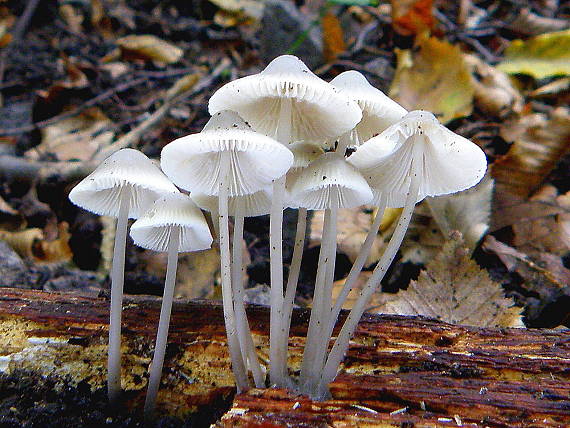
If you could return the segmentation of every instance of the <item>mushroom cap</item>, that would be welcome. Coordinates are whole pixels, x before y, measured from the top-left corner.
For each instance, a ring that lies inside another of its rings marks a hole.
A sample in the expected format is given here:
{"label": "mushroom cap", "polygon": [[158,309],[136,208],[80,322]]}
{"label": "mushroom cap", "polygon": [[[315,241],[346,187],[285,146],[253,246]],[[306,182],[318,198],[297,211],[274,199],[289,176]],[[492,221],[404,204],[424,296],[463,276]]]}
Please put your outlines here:
{"label": "mushroom cap", "polygon": [[[351,208],[368,203],[372,198],[372,191],[366,181],[358,171],[343,158],[338,157],[335,153],[326,153],[300,172],[291,186],[289,197],[292,204],[314,210],[329,209],[332,205],[333,194],[337,199],[339,208]],[[337,191],[331,194],[332,187],[336,187]]]}
{"label": "mushroom cap", "polygon": [[367,141],[348,158],[348,162],[355,166],[367,180],[374,192],[374,203],[378,203],[381,193],[386,193],[388,207],[400,207],[404,205],[409,185],[409,178],[414,152],[422,155],[422,179],[417,202],[428,196],[436,196],[458,192],[471,187],[478,183],[485,174],[487,163],[485,154],[476,144],[441,125],[432,113],[421,111],[412,111],[396,124],[391,126],[379,135]]}
{"label": "mushroom cap", "polygon": [[119,211],[119,199],[122,189],[129,189],[130,193],[128,214],[129,218],[137,218],[145,212],[159,196],[165,193],[177,193],[178,189],[174,185],[148,157],[139,151],[132,149],[121,149],[106,159],[89,175],[73,188],[69,195],[71,202],[89,211],[97,214],[118,217]]}
{"label": "mushroom cap", "polygon": [[380,133],[403,118],[407,114],[407,110],[386,95],[381,91],[370,84],[366,78],[359,71],[350,70],[340,74],[330,81],[330,84],[342,90],[345,94],[353,99],[358,104],[362,111],[362,119],[355,127],[357,134],[356,144],[361,143]]}
{"label": "mushroom cap", "polygon": [[270,136],[274,136],[277,128],[281,108],[280,104],[282,99],[288,98],[293,101],[291,109],[291,141],[307,141],[322,142],[340,135],[352,129],[360,121],[362,114],[357,104],[339,90],[312,73],[302,61],[291,55],[283,55],[274,59],[262,72],[232,81],[218,89],[209,100],[209,109],[210,115],[225,109],[235,110],[257,131]]}
{"label": "mushroom cap", "polygon": [[156,200],[149,210],[133,223],[130,230],[130,234],[135,244],[141,247],[155,251],[164,252],[168,251],[168,245],[174,226],[179,226],[179,239],[178,252],[198,251],[210,248],[212,243],[212,237],[208,226],[203,214],[190,197],[182,193],[164,195]]}
{"label": "mushroom cap", "polygon": [[[252,217],[270,214],[272,195],[271,188],[269,187],[253,193],[241,196],[228,197],[228,215],[235,216],[237,200],[241,198],[243,205],[243,211],[244,217]],[[218,197],[199,193],[193,193],[192,198],[201,209],[211,212],[218,209]]]}
{"label": "mushroom cap", "polygon": [[215,114],[206,125],[202,132],[177,139],[164,147],[161,154],[161,166],[169,178],[181,188],[194,192],[215,195],[219,194],[219,184],[222,178],[221,163],[221,152],[230,151],[230,186],[229,197],[254,193],[270,185],[272,181],[284,175],[293,163],[293,155],[289,149],[271,138],[253,131],[235,112],[222,111]]}

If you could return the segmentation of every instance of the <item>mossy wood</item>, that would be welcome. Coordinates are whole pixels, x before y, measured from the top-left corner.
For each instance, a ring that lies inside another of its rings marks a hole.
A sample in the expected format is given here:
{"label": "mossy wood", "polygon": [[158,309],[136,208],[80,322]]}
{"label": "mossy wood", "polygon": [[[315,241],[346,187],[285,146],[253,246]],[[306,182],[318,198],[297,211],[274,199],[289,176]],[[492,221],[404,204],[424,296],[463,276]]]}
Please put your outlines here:
{"label": "mossy wood", "polygon": [[[279,390],[252,390],[235,398],[231,410],[218,422],[218,426],[416,426],[494,426],[541,427],[570,425],[570,331],[511,329],[486,329],[456,326],[417,317],[365,315],[345,360],[344,371],[331,386],[332,400],[319,403]],[[26,290],[0,289],[0,354],[6,370],[25,369],[71,384],[86,383],[94,390],[104,387],[106,372],[106,350],[109,304],[105,299]],[[220,304],[206,301],[179,301],[174,304],[162,385],[158,398],[158,412],[182,415],[205,407],[220,408],[234,392]],[[142,407],[160,308],[160,299],[149,297],[127,297],[124,303],[123,326],[123,385],[126,406]],[[254,339],[263,362],[267,366],[269,314],[267,308],[255,306],[247,308]],[[290,366],[299,369],[309,312],[297,309],[292,317]]]}

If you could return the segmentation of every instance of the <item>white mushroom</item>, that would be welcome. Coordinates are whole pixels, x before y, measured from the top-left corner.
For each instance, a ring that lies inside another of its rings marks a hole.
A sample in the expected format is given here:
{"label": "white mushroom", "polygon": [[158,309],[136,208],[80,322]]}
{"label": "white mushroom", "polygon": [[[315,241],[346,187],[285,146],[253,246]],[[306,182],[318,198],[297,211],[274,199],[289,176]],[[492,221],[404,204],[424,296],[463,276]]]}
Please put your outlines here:
{"label": "white mushroom", "polygon": [[[312,73],[301,60],[291,55],[283,55],[273,60],[261,73],[235,80],[221,87],[209,100],[209,110],[211,114],[224,109],[230,109],[236,111],[258,131],[274,137],[284,145],[296,141],[322,142],[342,134],[353,128],[363,116],[357,104],[334,87]],[[285,186],[285,177],[275,181],[273,188],[273,204],[270,217],[270,265],[271,285],[270,346],[271,382],[280,386],[287,386],[285,357],[280,350],[287,338],[283,336],[283,274],[282,251],[282,226]]]}
{"label": "white mushroom", "polygon": [[404,206],[402,213],[392,237],[381,258],[348,316],[333,346],[322,372],[318,394],[323,394],[326,387],[334,378],[352,336],[370,298],[380,283],[400,246],[410,221],[415,204],[426,196],[434,196],[462,191],[477,184],[485,174],[487,164],[485,154],[477,145],[445,128],[432,114],[424,111],[413,111],[404,117],[402,121],[390,127],[381,134],[365,143],[349,158],[349,162],[359,168],[379,198],[385,197],[389,206]]}
{"label": "white mushroom", "polygon": [[185,252],[205,250],[211,247],[212,239],[207,223],[201,211],[189,197],[181,193],[172,193],[157,199],[151,208],[142,215],[131,227],[130,234],[135,244],[146,249],[162,252],[167,252],[167,267],[163,298],[156,341],[154,354],[150,370],[147,395],[145,401],[144,412],[147,417],[153,413],[159,388],[166,347],[175,285],[178,256],[178,252]]}
{"label": "white mushroom", "polygon": [[328,337],[324,338],[323,329],[328,327],[332,304],[332,287],[336,255],[336,233],[337,213],[339,208],[352,208],[369,202],[372,198],[372,192],[368,184],[355,167],[347,163],[344,157],[340,157],[335,153],[326,153],[310,164],[307,168],[303,169],[291,187],[291,197],[298,206],[313,210],[320,209],[325,209],[325,217],[314,292],[313,303],[301,369],[300,386],[303,392],[309,392],[316,382],[324,361],[325,346],[328,342]]}
{"label": "white mushroom", "polygon": [[240,345],[236,325],[234,306],[243,306],[243,299],[237,297],[232,293],[228,220],[228,198],[254,193],[270,185],[272,180],[283,178],[293,162],[293,155],[286,147],[269,137],[253,132],[237,113],[229,111],[220,111],[212,117],[201,133],[181,138],[167,145],[162,151],[161,164],[166,174],[181,187],[187,190],[219,196],[219,234],[221,261],[223,306],[230,352],[237,386],[239,391],[246,389],[248,385],[243,358],[244,352],[240,352]]}
{"label": "white mushroom", "polygon": [[138,218],[161,194],[179,192],[176,188],[159,169],[141,152],[131,149],[121,149],[105,160],[88,176],[72,189],[68,198],[75,204],[94,213],[118,218],[115,239],[111,280],[111,301],[109,335],[108,378],[108,392],[110,401],[115,402],[121,390],[121,356],[120,352],[121,336],[121,320],[124,274],[125,250],[128,218]]}
{"label": "white mushroom", "polygon": [[362,119],[353,130],[340,137],[337,151],[344,154],[347,147],[351,147],[358,146],[372,137],[380,133],[390,126],[402,119],[408,111],[378,89],[371,85],[363,75],[357,71],[351,70],[340,74],[330,81],[330,84],[340,89],[348,96],[357,102],[362,111]]}

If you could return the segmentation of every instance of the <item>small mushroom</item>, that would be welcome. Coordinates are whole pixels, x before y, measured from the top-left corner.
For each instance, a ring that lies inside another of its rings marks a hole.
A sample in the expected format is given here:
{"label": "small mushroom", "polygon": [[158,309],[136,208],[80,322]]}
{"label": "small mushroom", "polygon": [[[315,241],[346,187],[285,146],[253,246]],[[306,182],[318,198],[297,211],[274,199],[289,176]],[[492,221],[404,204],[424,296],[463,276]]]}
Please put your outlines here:
{"label": "small mushroom", "polygon": [[478,183],[484,176],[487,166],[485,154],[478,146],[441,125],[431,113],[423,111],[414,111],[409,113],[398,123],[388,128],[378,136],[371,139],[357,149],[348,161],[360,170],[372,187],[377,199],[385,198],[389,207],[404,207],[396,228],[381,258],[360,294],[345,322],[332,348],[322,372],[317,394],[323,394],[328,384],[335,378],[338,367],[345,353],[351,338],[370,298],[380,283],[398,250],[403,239],[411,218],[415,204],[425,197],[453,193],[468,189]]}
{"label": "small mushroom", "polygon": [[130,234],[135,244],[143,248],[161,252],[167,252],[167,269],[164,290],[154,354],[150,370],[148,389],[144,408],[144,412],[147,417],[153,413],[160,382],[166,347],[174,292],[178,259],[178,253],[204,250],[211,247],[212,239],[207,223],[201,211],[189,197],[181,193],[172,193],[157,199],[151,208],[147,211],[131,226]]}
{"label": "small mushroom", "polygon": [[219,234],[221,261],[223,306],[230,352],[238,391],[246,390],[248,386],[243,357],[244,352],[240,351],[240,346],[236,324],[234,305],[243,306],[243,299],[237,299],[231,287],[231,277],[228,217],[229,213],[228,198],[254,193],[270,185],[272,181],[283,178],[293,162],[293,154],[283,145],[271,138],[253,131],[236,112],[222,111],[214,114],[201,133],[183,137],[170,143],[162,150],[161,164],[166,174],[178,185],[186,190],[219,196]]}
{"label": "small mushroom", "polygon": [[325,217],[314,292],[313,303],[301,369],[300,386],[302,391],[310,393],[318,381],[321,368],[323,364],[327,345],[330,337],[325,329],[329,326],[332,306],[332,285],[333,281],[336,255],[336,233],[337,213],[339,208],[352,208],[369,202],[372,198],[372,192],[368,184],[355,167],[346,162],[345,157],[340,157],[332,151],[321,156],[301,172],[291,187],[291,197],[299,206],[314,210],[319,209],[325,209]]}
{"label": "small mushroom", "polygon": [[138,218],[162,194],[179,192],[176,188],[152,161],[139,151],[131,149],[123,149],[116,152],[100,164],[95,170],[72,189],[68,197],[74,204],[94,213],[118,218],[115,239],[111,277],[111,301],[109,335],[108,378],[108,392],[110,402],[115,402],[121,390],[121,356],[120,352],[121,336],[121,321],[124,275],[125,250],[128,218]]}

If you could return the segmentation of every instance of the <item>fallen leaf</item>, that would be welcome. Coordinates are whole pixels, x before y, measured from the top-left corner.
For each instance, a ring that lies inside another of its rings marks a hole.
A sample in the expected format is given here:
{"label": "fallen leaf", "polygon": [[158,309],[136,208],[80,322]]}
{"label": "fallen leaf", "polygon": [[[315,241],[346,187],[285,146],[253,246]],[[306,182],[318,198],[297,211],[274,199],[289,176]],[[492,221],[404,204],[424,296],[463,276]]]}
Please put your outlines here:
{"label": "fallen leaf", "polygon": [[478,185],[465,191],[454,194],[427,198],[426,200],[432,214],[444,236],[448,236],[454,230],[461,232],[464,238],[467,247],[473,250],[479,241],[484,235],[488,231],[491,211],[491,202],[493,195],[493,180],[486,176]]}
{"label": "fallen leaf", "polygon": [[475,55],[465,54],[464,58],[471,70],[473,76],[474,94],[475,101],[478,107],[485,112],[498,116],[503,116],[512,112],[520,113],[523,106],[523,97],[511,82],[508,75],[483,61]]}
{"label": "fallen leaf", "polygon": [[73,160],[89,160],[100,149],[110,144],[113,140],[114,132],[108,129],[112,126],[111,120],[98,108],[94,107],[85,111],[79,115],[61,120],[42,129],[42,139],[40,144],[24,153],[26,158],[36,160],[47,155],[54,156],[60,161]]}
{"label": "fallen leaf", "polygon": [[564,155],[570,151],[570,114],[568,109],[559,107],[553,110],[549,116],[542,113],[537,113],[520,116],[512,120],[505,122],[501,128],[501,135],[507,142],[514,142],[506,155],[500,158],[492,165],[491,172],[497,183],[497,188],[500,192],[505,191],[525,198],[535,191]]}
{"label": "fallen leaf", "polygon": [[[352,290],[351,290],[342,306],[343,309],[351,309],[358,299],[360,292],[372,274],[372,271],[362,271],[358,276]],[[336,301],[338,297],[343,290],[346,278],[334,282],[332,293],[333,301]],[[378,293],[375,293],[367,304],[369,313],[376,306],[380,305],[383,301],[381,298],[382,294]]]}
{"label": "fallen leaf", "polygon": [[19,231],[8,231],[0,230],[0,240],[6,241],[20,257],[31,259],[33,258],[33,249],[35,242],[43,240],[44,235],[40,228],[31,228]]}
{"label": "fallen leaf", "polygon": [[391,0],[392,12],[392,25],[396,32],[402,35],[407,36],[417,35],[426,31],[431,32],[436,24],[433,15],[433,0]]}
{"label": "fallen leaf", "polygon": [[344,41],[344,34],[338,17],[329,11],[321,18],[321,25],[323,37],[323,55],[326,62],[332,62],[342,53],[346,51],[346,45]]}
{"label": "fallen leaf", "polygon": [[155,61],[159,63],[170,64],[178,62],[183,57],[183,50],[178,47],[155,36],[151,35],[131,35],[115,40],[121,50],[122,56],[126,59],[141,59]]}
{"label": "fallen leaf", "polygon": [[[337,220],[337,252],[344,254],[348,257],[351,262],[354,262],[367,235],[374,220],[372,210],[363,208],[356,208],[352,209],[339,209]],[[309,247],[320,245],[324,220],[324,211],[315,211],[311,219],[309,241]],[[379,260],[383,247],[384,240],[380,234],[374,240],[370,253],[365,266],[367,266]]]}
{"label": "fallen leaf", "polygon": [[19,213],[13,208],[0,196],[0,212],[4,214],[12,215],[16,215]]}
{"label": "fallen leaf", "polygon": [[504,297],[502,286],[491,280],[487,271],[482,269],[469,257],[470,251],[464,245],[459,232],[453,234],[437,257],[427,264],[426,269],[421,272],[417,281],[412,281],[407,289],[399,292],[378,309],[378,312],[408,315],[420,315],[435,318],[449,323],[488,327],[523,327],[521,316],[521,308],[513,307],[513,300]]}
{"label": "fallen leaf", "polygon": [[445,123],[455,118],[469,115],[472,110],[474,87],[470,72],[459,48],[434,37],[420,37],[417,43],[417,49],[412,50],[397,50],[397,67],[396,74],[390,89],[390,96],[408,110],[425,109],[437,115],[441,121]]}
{"label": "fallen leaf", "polygon": [[81,33],[83,30],[83,25],[84,17],[80,10],[71,4],[67,3],[63,4],[59,7],[59,13],[61,17],[66,23],[71,31],[74,33]]}
{"label": "fallen leaf", "polygon": [[556,75],[566,75],[570,74],[570,30],[546,33],[526,40],[516,40],[512,41],[505,51],[505,58],[497,67],[504,72],[512,74],[526,74],[539,79]]}
{"label": "fallen leaf", "polygon": [[221,9],[227,12],[237,13],[253,18],[257,20],[261,19],[266,1],[267,0],[210,0],[210,2],[216,5]]}
{"label": "fallen leaf", "polygon": [[69,225],[65,222],[58,223],[58,235],[56,239],[50,240],[43,239],[33,243],[32,252],[36,263],[58,263],[71,261],[73,257],[73,254],[69,245],[69,240],[72,236],[69,232]]}

